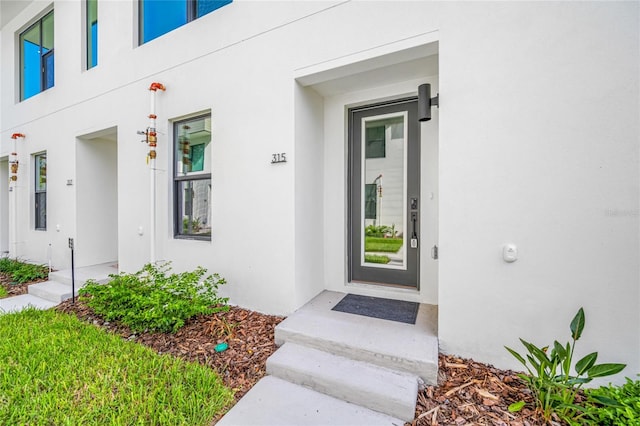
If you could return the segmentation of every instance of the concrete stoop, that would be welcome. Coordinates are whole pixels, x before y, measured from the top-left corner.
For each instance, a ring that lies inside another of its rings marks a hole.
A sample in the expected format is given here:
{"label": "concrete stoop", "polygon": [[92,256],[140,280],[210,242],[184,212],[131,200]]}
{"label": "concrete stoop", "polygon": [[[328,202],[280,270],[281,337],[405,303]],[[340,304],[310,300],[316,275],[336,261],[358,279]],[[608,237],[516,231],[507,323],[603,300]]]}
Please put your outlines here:
{"label": "concrete stoop", "polygon": [[416,398],[420,385],[437,383],[438,342],[437,337],[437,306],[421,305],[415,325],[406,324],[334,311],[330,310],[344,297],[344,293],[324,291],[277,326],[275,330],[275,341],[280,348],[267,360],[267,375],[221,420],[220,425],[274,425],[289,424],[302,425],[401,424],[414,418]]}
{"label": "concrete stoop", "polygon": [[279,347],[288,341],[355,360],[417,375],[428,385],[437,384],[438,349],[437,328],[437,306],[421,304],[418,313],[415,325],[345,313],[331,310],[345,295],[344,293],[325,291],[279,324],[275,330],[275,342]]}
{"label": "concrete stoop", "polygon": [[[72,297],[72,278],[71,269],[52,272],[49,275],[49,280],[45,282],[30,285],[28,288],[28,294],[58,304]],[[117,264],[113,262],[98,265],[76,268],[75,273],[75,294],[78,295],[78,290],[84,286],[88,280],[92,279],[100,283],[106,283],[109,279],[109,274],[118,274]]]}
{"label": "concrete stoop", "polygon": [[294,343],[286,343],[267,360],[267,373],[271,375],[345,401],[405,420],[413,419],[419,382],[419,378],[414,375],[335,355],[322,351],[298,345]]}
{"label": "concrete stoop", "polygon": [[403,426],[404,422],[399,419],[340,400],[272,376],[263,377],[217,424],[217,426]]}

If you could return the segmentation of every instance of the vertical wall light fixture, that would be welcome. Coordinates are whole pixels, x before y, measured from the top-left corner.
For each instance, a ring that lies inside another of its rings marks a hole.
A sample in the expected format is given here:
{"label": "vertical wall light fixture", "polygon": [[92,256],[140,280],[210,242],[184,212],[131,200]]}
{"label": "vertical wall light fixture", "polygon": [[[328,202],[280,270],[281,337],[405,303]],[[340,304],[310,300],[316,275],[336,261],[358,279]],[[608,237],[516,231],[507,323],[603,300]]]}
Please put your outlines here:
{"label": "vertical wall light fixture", "polygon": [[423,84],[418,87],[418,120],[422,122],[431,120],[431,107],[436,105],[439,109],[439,94],[432,98],[431,95],[431,89],[430,84]]}

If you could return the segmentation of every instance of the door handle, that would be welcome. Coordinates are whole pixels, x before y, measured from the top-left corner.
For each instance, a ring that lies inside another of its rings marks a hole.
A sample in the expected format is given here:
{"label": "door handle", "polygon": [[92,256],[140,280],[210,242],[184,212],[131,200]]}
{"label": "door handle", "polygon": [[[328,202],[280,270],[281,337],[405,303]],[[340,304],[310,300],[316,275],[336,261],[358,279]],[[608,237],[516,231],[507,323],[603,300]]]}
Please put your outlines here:
{"label": "door handle", "polygon": [[[412,230],[410,245],[411,248],[416,249],[418,246],[418,242],[416,226],[417,222],[417,212],[411,212]],[[412,201],[413,203],[413,198]]]}

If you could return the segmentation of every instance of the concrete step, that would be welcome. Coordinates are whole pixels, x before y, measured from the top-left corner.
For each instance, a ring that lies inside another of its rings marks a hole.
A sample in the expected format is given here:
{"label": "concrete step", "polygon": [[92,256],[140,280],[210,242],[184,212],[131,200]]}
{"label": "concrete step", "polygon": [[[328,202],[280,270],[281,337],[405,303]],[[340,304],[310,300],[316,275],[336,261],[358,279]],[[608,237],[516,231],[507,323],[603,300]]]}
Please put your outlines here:
{"label": "concrete step", "polygon": [[344,297],[344,293],[324,291],[277,326],[275,330],[275,343],[279,346],[289,342],[313,348],[355,360],[366,362],[393,370],[399,370],[417,375],[427,384],[437,384],[438,341],[437,336],[437,306],[421,304],[415,325],[345,313],[330,310]]}
{"label": "concrete step", "polygon": [[[108,263],[75,268],[75,283],[77,288],[81,288],[85,284],[87,280],[91,279],[101,283],[105,283],[109,281],[109,274],[118,274],[118,266],[116,262],[112,262]],[[49,273],[49,280],[64,284],[71,286],[72,282],[72,276],[71,269],[66,269]]]}
{"label": "concrete step", "polygon": [[[62,284],[56,281],[50,281],[34,284],[28,286],[28,294],[53,302],[57,304],[72,297],[72,289],[71,285]],[[78,286],[75,290],[76,296],[78,293]]]}
{"label": "concrete step", "polygon": [[57,305],[57,303],[34,296],[30,294],[21,295],[0,299],[0,314],[20,311],[27,307],[33,307],[37,309],[48,309]]}
{"label": "concrete step", "polygon": [[73,277],[70,269],[56,271],[49,273],[49,281],[30,285],[28,289],[29,294],[54,302],[59,303],[72,297],[72,283],[75,278],[75,294],[78,295],[78,290],[84,286],[89,279],[102,283],[107,283],[110,279],[109,275],[118,273],[117,263],[114,262],[110,263],[76,268]]}
{"label": "concrete step", "polygon": [[327,426],[404,426],[404,421],[354,404],[343,401],[272,376],[263,377],[217,424],[217,426]]}
{"label": "concrete step", "polygon": [[267,373],[295,384],[301,385],[318,392],[383,413],[409,422],[414,419],[419,377],[413,374],[391,370],[368,363],[357,361],[293,343],[286,343],[267,360]]}

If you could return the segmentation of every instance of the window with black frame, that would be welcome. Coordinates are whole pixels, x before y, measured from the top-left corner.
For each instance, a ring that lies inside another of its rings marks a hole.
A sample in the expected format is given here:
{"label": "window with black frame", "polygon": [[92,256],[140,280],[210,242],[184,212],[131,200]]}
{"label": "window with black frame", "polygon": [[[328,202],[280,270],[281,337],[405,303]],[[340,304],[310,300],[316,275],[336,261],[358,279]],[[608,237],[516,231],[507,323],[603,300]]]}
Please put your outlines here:
{"label": "window with black frame", "polygon": [[211,236],[211,118],[208,114],[175,122],[174,123],[174,188],[175,218],[174,233],[176,237],[209,240]]}
{"label": "window with black frame", "polygon": [[25,100],[37,94],[54,86],[54,12],[51,11],[33,24],[26,30],[21,33],[19,37],[20,49],[20,100]]}
{"label": "window with black frame", "polygon": [[47,184],[46,161],[46,153],[42,153],[34,156],[35,174],[35,198],[34,202],[35,210],[35,229],[40,230],[46,230],[46,198]]}

